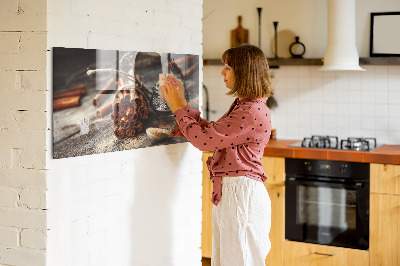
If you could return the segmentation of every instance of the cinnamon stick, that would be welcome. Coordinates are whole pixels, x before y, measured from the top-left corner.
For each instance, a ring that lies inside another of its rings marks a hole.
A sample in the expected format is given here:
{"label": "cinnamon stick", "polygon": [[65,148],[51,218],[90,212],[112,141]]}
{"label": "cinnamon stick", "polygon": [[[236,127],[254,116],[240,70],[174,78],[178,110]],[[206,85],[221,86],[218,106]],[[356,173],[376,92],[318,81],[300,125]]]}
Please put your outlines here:
{"label": "cinnamon stick", "polygon": [[117,127],[116,128],[114,131],[115,136],[119,139],[121,139],[125,136],[125,132],[121,129],[123,128]]}
{"label": "cinnamon stick", "polygon": [[194,70],[198,64],[197,61],[196,63],[186,70],[183,74],[184,77],[188,77]]}
{"label": "cinnamon stick", "polygon": [[72,107],[77,106],[80,104],[80,96],[74,96],[70,97],[67,97],[55,99],[53,101],[53,110],[59,110]]}
{"label": "cinnamon stick", "polygon": [[101,95],[106,93],[110,90],[112,85],[115,84],[115,77],[111,78],[103,88],[103,89],[99,91],[95,98],[94,98],[92,102],[94,106],[99,106],[101,102],[100,97]]}
{"label": "cinnamon stick", "polygon": [[190,56],[186,56],[178,59],[171,62],[166,63],[167,66],[171,66],[174,62],[180,69],[183,69],[185,66],[186,62],[193,59],[194,57],[194,55],[188,55]]}
{"label": "cinnamon stick", "polygon": [[108,104],[100,109],[100,110],[97,111],[96,114],[98,118],[102,118],[109,114],[113,111],[113,103],[110,103]]}
{"label": "cinnamon stick", "polygon": [[53,99],[63,98],[68,97],[84,95],[86,94],[86,85],[84,84],[80,84],[82,85],[79,85],[65,89],[58,91],[56,91],[53,95]]}

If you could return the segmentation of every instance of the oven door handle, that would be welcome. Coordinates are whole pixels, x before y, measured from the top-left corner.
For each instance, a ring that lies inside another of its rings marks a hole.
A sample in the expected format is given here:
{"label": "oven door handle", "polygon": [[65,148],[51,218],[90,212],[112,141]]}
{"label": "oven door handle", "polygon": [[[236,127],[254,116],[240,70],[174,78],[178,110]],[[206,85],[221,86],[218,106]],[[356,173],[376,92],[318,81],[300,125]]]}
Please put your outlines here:
{"label": "oven door handle", "polygon": [[331,184],[336,185],[340,185],[349,188],[357,189],[361,189],[363,187],[363,183],[361,182],[355,182],[357,183],[351,182],[352,183],[347,182],[327,181],[316,180],[314,181],[306,180],[302,178],[292,177],[288,177],[286,181],[295,182],[300,183],[306,185],[317,185],[322,184],[327,185]]}

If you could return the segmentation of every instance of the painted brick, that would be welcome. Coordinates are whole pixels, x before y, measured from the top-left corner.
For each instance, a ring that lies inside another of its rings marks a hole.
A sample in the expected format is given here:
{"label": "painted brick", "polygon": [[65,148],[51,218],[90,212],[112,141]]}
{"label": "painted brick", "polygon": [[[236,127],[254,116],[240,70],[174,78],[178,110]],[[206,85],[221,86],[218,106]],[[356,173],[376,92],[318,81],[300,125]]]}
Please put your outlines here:
{"label": "painted brick", "polygon": [[24,110],[29,110],[46,111],[46,96],[45,92],[41,91],[37,92],[33,91],[25,91],[5,90],[1,90],[0,93],[1,105],[1,109]]}
{"label": "painted brick", "polygon": [[151,39],[155,36],[157,36],[157,39],[162,39],[166,40],[171,34],[168,27],[160,26],[154,26],[150,27],[147,25],[141,25],[141,24],[137,26],[137,30],[136,32],[138,36],[138,37]]}
{"label": "painted brick", "polygon": [[11,157],[10,150],[8,149],[0,149],[0,169],[9,168],[11,167]]}
{"label": "painted brick", "polygon": [[191,3],[190,8],[190,13],[192,18],[199,18],[197,19],[202,20],[203,16],[203,10],[202,6],[203,2],[202,1],[198,1],[200,2],[196,4]]}
{"label": "painted brick", "polygon": [[[3,71],[0,67],[0,81],[1,79],[0,86],[0,90],[7,89],[9,89],[10,90],[15,88],[15,71]],[[0,110],[2,107],[2,102],[5,100],[1,98],[0,99]]]}
{"label": "painted brick", "polygon": [[0,186],[6,186],[18,188],[44,189],[46,189],[46,170],[28,169],[24,169],[0,169]]}
{"label": "painted brick", "polygon": [[167,33],[171,33],[168,31],[172,28],[170,27],[178,27],[181,20],[181,16],[170,12],[166,12],[163,10],[158,10],[155,14],[155,15],[159,20],[163,21],[162,26],[168,27],[170,29],[167,29]]}
{"label": "painted brick", "polygon": [[12,148],[11,151],[11,168],[16,169],[21,168],[21,156],[22,150],[20,149]]}
{"label": "painted brick", "polygon": [[14,54],[19,52],[20,44],[20,33],[14,32],[0,32],[0,41],[1,39],[0,46],[0,54]]}
{"label": "painted brick", "polygon": [[42,91],[46,91],[47,85],[47,81],[46,72],[44,71],[16,71],[15,74],[15,88],[18,89],[25,90]]}
{"label": "painted brick", "polygon": [[111,213],[105,212],[101,213],[95,214],[88,218],[88,234],[92,234],[95,232],[108,230],[106,229],[110,226],[111,226],[108,222],[108,218],[110,214]]}
{"label": "painted brick", "polygon": [[178,53],[178,51],[182,51],[180,49],[180,41],[173,42],[169,42],[165,40],[160,39],[156,39],[152,41],[152,48],[153,46],[155,50],[162,52],[166,52],[168,51],[174,53]]}
{"label": "painted brick", "polygon": [[36,169],[45,169],[46,167],[46,151],[44,150],[28,150],[24,149],[21,154],[21,165],[23,168]]}
{"label": "painted brick", "polygon": [[0,187],[0,207],[7,207],[12,208],[17,206],[18,198],[18,190],[14,188],[4,187]]}
{"label": "painted brick", "polygon": [[202,43],[202,41],[203,35],[198,33],[199,32],[193,32],[191,35],[190,40],[194,43]]}
{"label": "painted brick", "polygon": [[45,231],[33,230],[23,229],[21,232],[21,245],[22,247],[38,249],[46,249],[46,235]]}
{"label": "painted brick", "polygon": [[46,260],[45,253],[41,251],[22,249],[16,248],[18,249],[10,248],[0,247],[0,263],[7,265],[22,265],[37,266],[41,266],[46,265]]}
{"label": "painted brick", "polygon": [[44,190],[40,190],[22,189],[19,195],[20,195],[20,200],[19,202],[20,206],[29,207],[27,208],[34,209],[45,209],[46,207],[46,191]]}
{"label": "painted brick", "polygon": [[[123,40],[122,36],[108,35],[97,33],[90,33],[87,38],[88,48],[91,49],[113,49],[114,46],[122,42]],[[98,43],[102,44],[100,48],[99,47]]]}
{"label": "painted brick", "polygon": [[[132,2],[132,4],[131,8],[134,10],[140,10],[149,15],[147,21],[143,21],[143,25],[144,24],[150,25],[155,24],[155,18],[151,16],[155,13],[152,12],[155,10],[165,10],[167,6],[165,0],[154,0],[150,1],[136,1]],[[159,24],[163,24],[161,23],[156,23]]]}
{"label": "painted brick", "polygon": [[39,70],[46,71],[46,65],[47,35],[45,32],[21,32],[20,35],[21,36],[20,41],[19,52],[16,54],[0,54],[0,69],[9,70]]}
{"label": "painted brick", "polygon": [[[19,14],[15,11],[4,13],[2,11],[1,15],[2,19],[0,21],[0,31],[46,31],[46,20],[45,9],[44,12],[40,14],[36,14],[22,13]],[[17,0],[13,2],[18,2]],[[3,0],[2,3],[3,6]]]}
{"label": "painted brick", "polygon": [[0,111],[0,116],[3,112],[3,121],[2,128],[6,128],[11,129],[11,128],[18,129],[45,130],[47,126],[47,113],[43,111],[26,110],[22,111],[14,110],[9,110],[7,111]]}
{"label": "painted brick", "polygon": [[20,4],[20,9],[22,9],[24,14],[41,14],[46,15],[47,9],[47,1],[45,0],[37,0],[33,2],[34,1],[25,0],[21,0],[17,2],[21,3]]}
{"label": "painted brick", "polygon": [[[79,29],[69,32],[67,32],[55,40],[52,39],[53,35],[49,35],[49,43],[52,43],[52,47],[67,47],[84,48],[88,48],[87,41],[88,43],[88,30],[84,31],[78,28]],[[75,38],[70,38],[71,35],[75,36],[73,37]],[[58,29],[58,27],[53,30],[54,31]],[[51,25],[49,25],[50,29]]]}
{"label": "painted brick", "polygon": [[11,226],[21,228],[44,230],[46,229],[46,212],[41,210],[28,210],[24,208],[6,209],[0,207],[0,217],[2,217],[0,220],[0,226],[11,227]]}
{"label": "painted brick", "polygon": [[[18,229],[14,228],[12,228],[0,227],[0,246],[15,247],[19,246],[18,245],[19,233]],[[1,260],[0,258],[0,262],[1,264]]]}
{"label": "painted brick", "polygon": [[194,54],[201,49],[201,44],[189,42],[181,42],[180,45],[180,49],[186,53],[192,53]]}
{"label": "painted brick", "polygon": [[22,149],[43,150],[46,146],[46,131],[44,130],[39,131],[27,130],[5,129],[0,131],[0,138],[3,142],[1,144],[2,148],[6,148],[13,149],[11,148]]}
{"label": "painted brick", "polygon": [[181,22],[180,26],[186,28],[194,30],[197,32],[202,26],[202,22],[199,18],[193,17],[183,16],[185,17],[182,17],[180,22]]}
{"label": "painted brick", "polygon": [[2,0],[1,5],[0,14],[3,15],[7,13],[14,13],[18,11],[18,1],[10,0]]}
{"label": "painted brick", "polygon": [[123,36],[121,45],[121,49],[124,50],[132,50],[132,47],[135,47],[136,50],[141,51],[149,51],[149,47],[152,47],[153,45],[153,40],[150,39],[138,38],[135,36]]}

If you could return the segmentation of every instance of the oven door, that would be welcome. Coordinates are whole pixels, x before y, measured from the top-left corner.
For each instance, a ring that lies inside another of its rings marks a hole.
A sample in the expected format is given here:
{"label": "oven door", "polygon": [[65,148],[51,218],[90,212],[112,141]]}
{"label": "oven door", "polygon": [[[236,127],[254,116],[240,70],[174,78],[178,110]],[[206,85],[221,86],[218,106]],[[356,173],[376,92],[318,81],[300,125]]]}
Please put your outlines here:
{"label": "oven door", "polygon": [[369,246],[369,186],[368,182],[362,183],[354,183],[323,181],[316,179],[312,181],[308,178],[293,177],[287,176],[286,180],[285,229],[286,239],[296,241],[360,249],[367,250]]}

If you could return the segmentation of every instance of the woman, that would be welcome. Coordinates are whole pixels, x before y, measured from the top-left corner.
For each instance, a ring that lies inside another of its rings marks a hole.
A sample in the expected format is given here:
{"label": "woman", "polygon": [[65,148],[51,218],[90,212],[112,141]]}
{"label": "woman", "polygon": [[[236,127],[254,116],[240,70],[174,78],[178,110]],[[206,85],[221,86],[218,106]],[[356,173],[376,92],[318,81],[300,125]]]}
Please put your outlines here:
{"label": "woman", "polygon": [[197,148],[203,151],[214,151],[214,155],[208,159],[207,164],[213,184],[213,190],[212,201],[214,205],[212,210],[213,238],[212,265],[232,266],[237,265],[265,265],[265,259],[270,249],[269,235],[271,220],[271,204],[269,196],[263,183],[266,179],[261,162],[264,149],[269,140],[271,127],[270,111],[266,105],[266,99],[272,94],[268,64],[266,58],[260,49],[251,45],[244,45],[226,50],[222,56],[222,61],[225,65],[221,72],[225,85],[229,90],[227,95],[232,95],[237,97],[228,111],[217,122],[208,122],[200,117],[200,112],[187,104],[184,98],[184,89],[182,85],[177,79],[170,77],[162,90],[167,103],[174,115],[178,124],[172,132],[170,136],[184,136]]}

